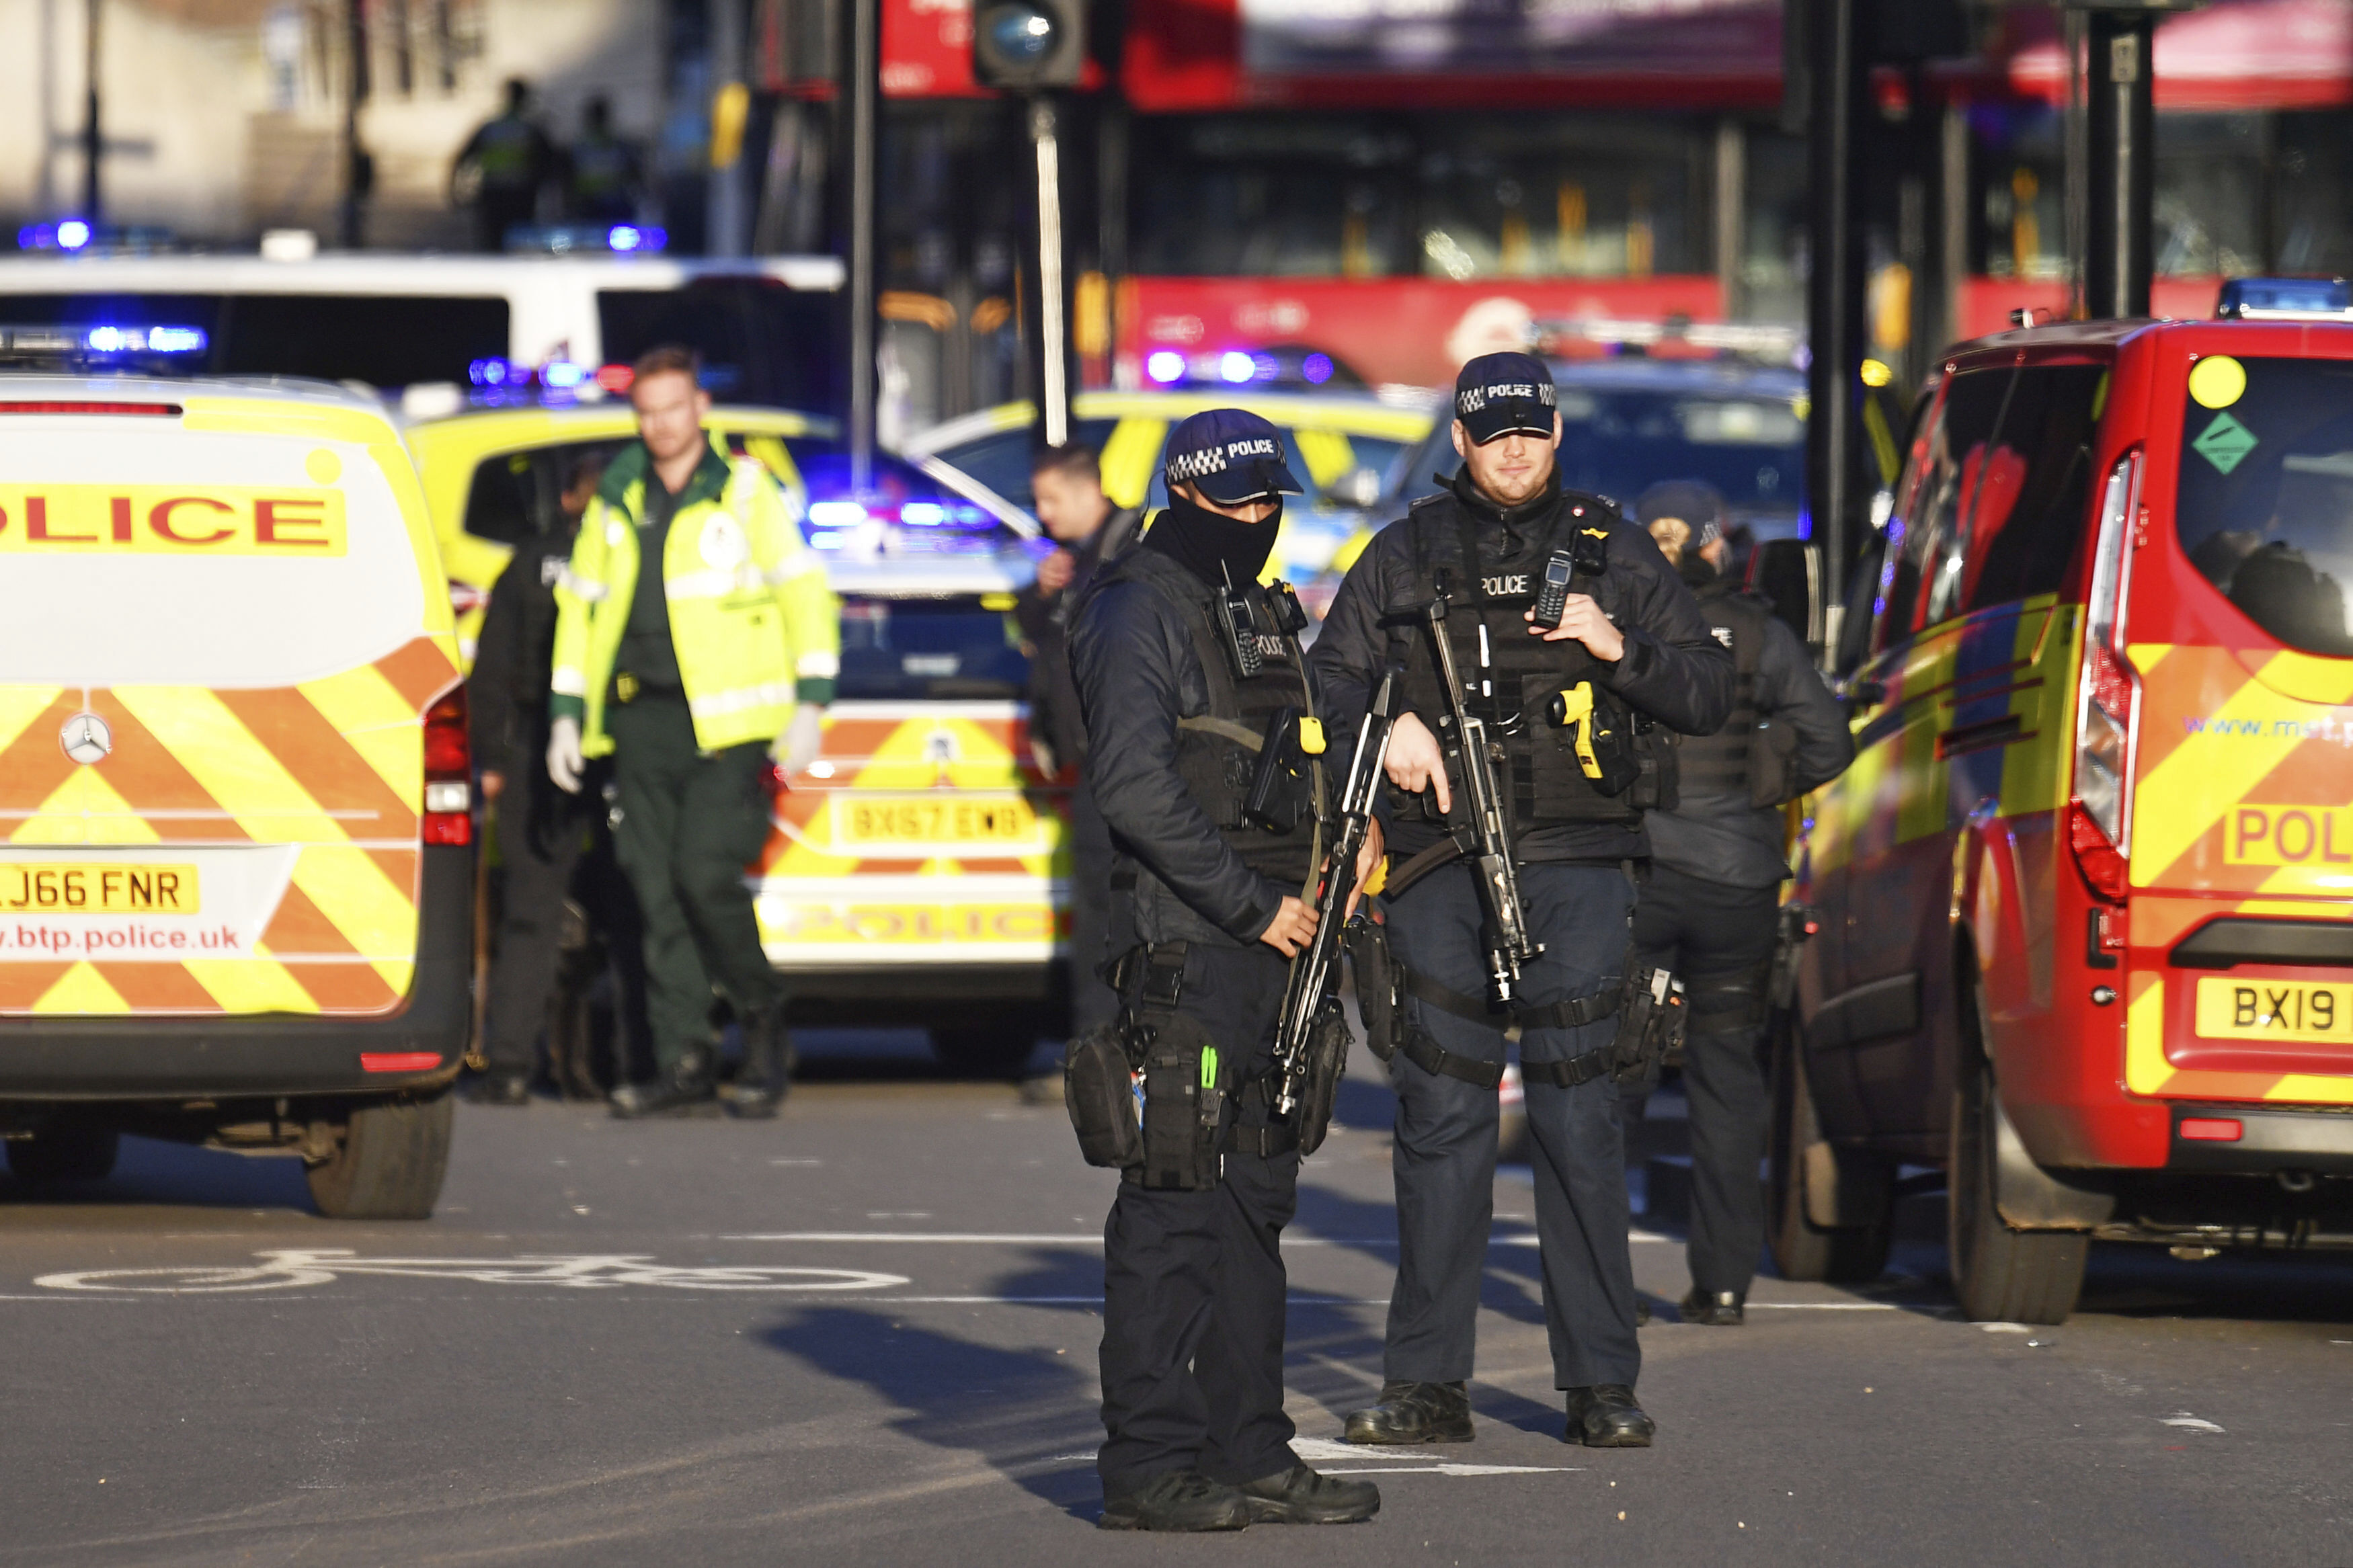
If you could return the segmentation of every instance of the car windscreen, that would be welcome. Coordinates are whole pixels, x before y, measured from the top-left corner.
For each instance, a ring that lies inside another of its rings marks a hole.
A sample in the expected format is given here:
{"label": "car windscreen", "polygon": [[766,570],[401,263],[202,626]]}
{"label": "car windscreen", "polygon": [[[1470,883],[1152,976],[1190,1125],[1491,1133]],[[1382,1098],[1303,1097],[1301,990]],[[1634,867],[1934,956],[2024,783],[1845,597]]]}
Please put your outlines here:
{"label": "car windscreen", "polygon": [[[1630,508],[1650,485],[1669,479],[1699,480],[1715,487],[1735,511],[1796,513],[1801,500],[1804,463],[1805,421],[1790,400],[1766,395],[1732,395],[1647,390],[1613,391],[1562,386],[1558,395],[1563,428],[1560,464],[1565,487],[1609,496]],[[1403,499],[1409,500],[1436,491],[1433,475],[1453,476],[1461,464],[1451,442],[1451,425],[1443,416],[1404,475]]]}
{"label": "car windscreen", "polygon": [[380,658],[418,635],[424,618],[420,573],[396,496],[366,446],[314,437],[186,430],[175,417],[0,415],[0,568],[8,584],[10,607],[0,622],[0,679],[17,684],[280,687],[337,673]]}
{"label": "car windscreen", "polygon": [[2318,654],[2353,658],[2353,626],[2348,626],[2345,584],[2353,579],[2353,362],[2214,355],[2193,364],[2185,407],[2175,523],[2179,543],[2202,576],[2261,628],[2290,647]]}
{"label": "car windscreen", "polygon": [[[797,437],[782,441],[791,468],[778,478],[804,506],[804,531],[815,548],[849,554],[987,556],[1020,549],[1021,537],[990,512],[962,497],[904,460],[878,452],[873,458],[870,481],[862,490],[855,484],[849,454],[841,443],[823,437]],[[757,437],[744,444],[751,454],[778,466]]]}
{"label": "car windscreen", "polygon": [[1000,605],[997,595],[902,598],[847,595],[842,600],[840,670],[837,696],[846,700],[1008,700],[1021,697],[1027,687],[1028,666],[1007,595]]}
{"label": "car windscreen", "polygon": [[187,326],[206,331],[206,350],[183,368],[192,374],[299,376],[392,388],[429,382],[468,383],[470,364],[483,359],[504,359],[510,352],[510,307],[503,297],[295,294],[122,293],[20,293],[0,296],[0,321],[43,324]]}
{"label": "car windscreen", "polygon": [[[1032,513],[1036,505],[1031,484],[1031,462],[1034,447],[1031,428],[1026,426],[985,435],[941,450],[939,458],[998,496]],[[1070,444],[1101,454],[1119,422],[1114,418],[1073,420]]]}

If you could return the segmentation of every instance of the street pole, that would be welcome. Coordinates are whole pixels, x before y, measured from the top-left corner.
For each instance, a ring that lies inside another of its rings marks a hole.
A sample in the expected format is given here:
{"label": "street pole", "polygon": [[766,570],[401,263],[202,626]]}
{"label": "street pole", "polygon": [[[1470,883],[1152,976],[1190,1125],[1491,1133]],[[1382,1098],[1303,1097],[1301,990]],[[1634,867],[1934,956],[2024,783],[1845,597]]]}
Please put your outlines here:
{"label": "street pole", "polygon": [[741,119],[735,121],[733,153],[723,161],[715,142],[722,113],[736,114],[744,89],[744,24],[742,0],[709,0],[707,8],[714,151],[708,174],[706,253],[712,257],[735,258],[746,252],[746,205]]}
{"label": "street pole", "polygon": [[[86,0],[86,100],[82,142],[84,160],[81,218],[94,229],[100,224],[102,213],[101,166],[104,152],[100,76],[102,0]],[[43,125],[42,133],[45,138],[52,134],[49,125]]]}
{"label": "street pole", "polygon": [[1029,128],[1035,147],[1038,178],[1041,376],[1040,401],[1045,443],[1050,448],[1068,445],[1070,419],[1067,380],[1068,364],[1062,220],[1056,112],[1052,99],[1041,94],[1029,101]]}
{"label": "street pole", "polygon": [[2089,147],[2084,298],[2087,315],[2094,319],[2145,317],[2150,313],[2152,257],[2154,15],[2146,10],[2098,10],[2088,16],[2086,119]]}
{"label": "street pole", "polygon": [[1859,22],[1856,0],[1808,0],[1810,103],[1809,108],[1810,266],[1808,279],[1809,362],[1808,487],[1814,537],[1821,544],[1826,652],[1835,653],[1843,616],[1857,421],[1854,407],[1864,343],[1864,262],[1862,227],[1856,221],[1856,120],[1865,95],[1855,32]]}
{"label": "street pole", "polygon": [[363,241],[362,206],[373,176],[368,157],[360,142],[359,111],[369,92],[368,40],[364,0],[345,0],[346,48],[349,55],[343,122],[344,183],[339,219],[340,243],[346,249],[358,249]]}
{"label": "street pole", "polygon": [[872,487],[877,408],[877,246],[878,116],[880,91],[881,0],[851,0],[852,19],[848,90],[850,149],[848,291],[849,326],[849,444],[853,490],[863,496]]}

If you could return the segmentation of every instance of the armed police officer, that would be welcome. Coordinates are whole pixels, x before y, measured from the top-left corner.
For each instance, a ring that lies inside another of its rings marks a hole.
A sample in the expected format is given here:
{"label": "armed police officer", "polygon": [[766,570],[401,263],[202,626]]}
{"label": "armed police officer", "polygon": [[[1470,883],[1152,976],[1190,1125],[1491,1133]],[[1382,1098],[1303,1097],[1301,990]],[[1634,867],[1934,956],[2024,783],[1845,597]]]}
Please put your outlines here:
{"label": "armed police officer", "polygon": [[[1318,921],[1304,895],[1315,868],[1320,803],[1312,768],[1303,792],[1254,789],[1268,756],[1290,753],[1314,713],[1296,635],[1306,623],[1294,597],[1257,584],[1278,530],[1283,494],[1299,492],[1273,426],[1230,408],[1194,415],[1171,433],[1165,458],[1169,502],[1135,547],[1103,569],[1074,618],[1070,656],[1088,737],[1089,778],[1112,836],[1114,948],[1132,942],[1113,971],[1123,1022],[1071,1043],[1068,1105],[1088,1159],[1124,1173],[1106,1226],[1103,1385],[1104,1529],[1235,1530],[1254,1521],[1335,1522],[1369,1519],[1380,1501],[1371,1482],[1324,1478],[1297,1460],[1282,1387],[1287,1282],[1277,1243],[1294,1209],[1301,1146],[1295,1120],[1277,1113],[1267,1082],[1289,959],[1313,937]],[[1130,1074],[1140,1076],[1140,1126]]]}
{"label": "armed police officer", "polygon": [[[1466,1392],[1489,1229],[1506,1026],[1519,1025],[1546,1308],[1556,1385],[1567,1392],[1567,1439],[1595,1446],[1647,1447],[1655,1428],[1632,1394],[1640,1364],[1619,1100],[1630,1023],[1645,1031],[1663,1016],[1665,990],[1625,985],[1634,868],[1648,853],[1642,821],[1670,776],[1667,734],[1712,731],[1729,711],[1734,669],[1689,592],[1611,501],[1563,489],[1555,459],[1560,435],[1554,381],[1537,359],[1498,353],[1469,361],[1457,380],[1452,435],[1463,471],[1376,538],[1343,583],[1310,660],[1328,711],[1345,725],[1388,663],[1406,667],[1405,704],[1388,751],[1389,882],[1383,901],[1396,977],[1394,1026],[1383,1043],[1379,1006],[1366,1017],[1398,1095],[1393,1155],[1401,1259],[1389,1310],[1381,1400],[1346,1420],[1347,1440],[1376,1445],[1469,1440],[1473,1436]],[[1358,963],[1359,1005],[1376,983]]]}
{"label": "armed police officer", "polygon": [[1802,645],[1763,600],[1721,573],[1727,552],[1725,502],[1711,487],[1695,481],[1670,481],[1652,486],[1637,501],[1637,519],[1696,595],[1715,637],[1731,650],[1736,673],[1733,711],[1723,727],[1680,747],[1678,802],[1648,819],[1653,867],[1637,904],[1633,939],[1638,961],[1671,968],[1684,978],[1689,1016],[1683,1067],[1694,1184],[1686,1255],[1693,1285],[1681,1308],[1685,1321],[1720,1326],[1739,1325],[1764,1235],[1763,1198],[1757,1173],[1765,1148],[1767,1103],[1757,1048],[1766,1016],[1766,984],[1778,935],[1778,885],[1788,875],[1781,805],[1837,777],[1852,762],[1853,745],[1842,711],[1810,663]]}

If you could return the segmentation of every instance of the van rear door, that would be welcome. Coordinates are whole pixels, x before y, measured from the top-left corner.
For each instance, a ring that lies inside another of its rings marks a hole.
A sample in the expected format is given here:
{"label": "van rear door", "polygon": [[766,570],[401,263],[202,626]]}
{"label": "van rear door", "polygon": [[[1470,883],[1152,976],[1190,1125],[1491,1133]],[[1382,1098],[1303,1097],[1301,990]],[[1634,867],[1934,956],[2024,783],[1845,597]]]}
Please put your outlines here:
{"label": "van rear door", "polygon": [[0,538],[12,605],[0,629],[0,1014],[390,1014],[404,1005],[417,954],[419,847],[427,831],[426,713],[456,680],[448,606],[409,464],[388,424],[353,405],[181,395],[165,384],[68,383],[84,400],[23,380],[0,386]]}

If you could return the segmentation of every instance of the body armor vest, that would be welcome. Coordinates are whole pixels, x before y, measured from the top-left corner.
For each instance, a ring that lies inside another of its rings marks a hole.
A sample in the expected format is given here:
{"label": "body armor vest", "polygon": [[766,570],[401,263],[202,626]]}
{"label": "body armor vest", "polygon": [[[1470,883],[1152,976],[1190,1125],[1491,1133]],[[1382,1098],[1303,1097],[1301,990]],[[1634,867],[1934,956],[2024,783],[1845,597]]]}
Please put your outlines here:
{"label": "body armor vest", "polygon": [[1246,813],[1271,720],[1281,711],[1292,715],[1287,731],[1276,737],[1298,744],[1300,718],[1313,715],[1303,653],[1293,634],[1282,631],[1270,592],[1253,582],[1236,595],[1249,625],[1236,627],[1259,662],[1256,674],[1242,675],[1217,616],[1217,595],[1188,570],[1160,555],[1135,549],[1105,571],[1101,581],[1134,580],[1150,587],[1178,610],[1201,666],[1208,695],[1208,712],[1178,719],[1176,763],[1188,792],[1247,865],[1276,883],[1303,887],[1318,854],[1324,790],[1320,757],[1303,758],[1311,795],[1289,830],[1277,832],[1254,823]]}
{"label": "body armor vest", "polygon": [[1735,703],[1725,725],[1708,736],[1684,739],[1680,748],[1679,774],[1681,786],[1697,799],[1713,801],[1730,795],[1757,805],[1775,804],[1789,792],[1788,747],[1775,743],[1786,740],[1794,746],[1794,732],[1771,732],[1760,710],[1757,684],[1769,611],[1765,603],[1736,583],[1721,580],[1703,586],[1696,595],[1715,637],[1733,654],[1736,668]]}
{"label": "body armor vest", "polygon": [[[1637,825],[1644,810],[1672,804],[1672,760],[1664,731],[1639,734],[1634,743],[1643,770],[1637,782],[1616,795],[1602,794],[1579,763],[1576,731],[1547,723],[1546,710],[1556,694],[1589,681],[1597,697],[1607,693],[1596,659],[1576,640],[1551,642],[1531,636],[1524,614],[1535,601],[1549,555],[1570,549],[1575,530],[1610,531],[1621,526],[1614,504],[1565,490],[1548,534],[1506,563],[1482,562],[1478,555],[1475,522],[1452,495],[1440,495],[1415,503],[1403,525],[1410,530],[1414,568],[1409,601],[1420,605],[1439,595],[1440,573],[1451,605],[1445,626],[1465,689],[1465,706],[1505,748],[1504,786],[1516,832],[1572,824]],[[1407,705],[1436,728],[1451,705],[1440,684],[1427,630],[1419,623],[1392,631],[1392,654],[1405,665]],[[1607,571],[1598,579],[1580,572],[1569,585],[1611,611],[1620,610],[1622,588]],[[1390,805],[1409,819],[1439,820],[1432,795],[1409,795],[1390,786]],[[1619,722],[1632,721],[1620,706]]]}

